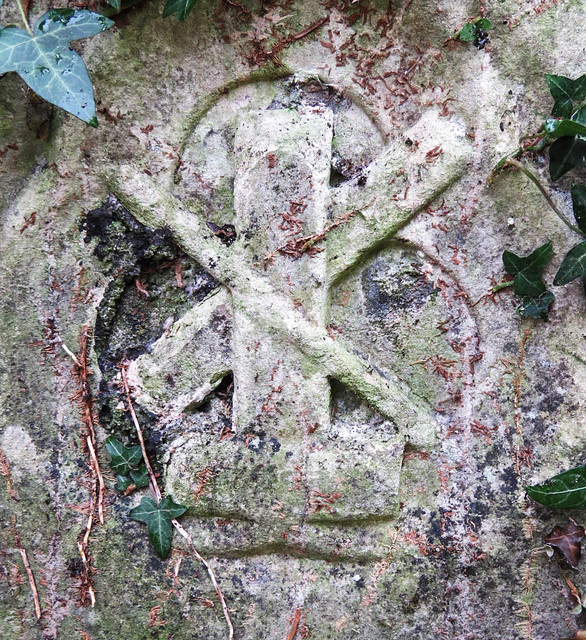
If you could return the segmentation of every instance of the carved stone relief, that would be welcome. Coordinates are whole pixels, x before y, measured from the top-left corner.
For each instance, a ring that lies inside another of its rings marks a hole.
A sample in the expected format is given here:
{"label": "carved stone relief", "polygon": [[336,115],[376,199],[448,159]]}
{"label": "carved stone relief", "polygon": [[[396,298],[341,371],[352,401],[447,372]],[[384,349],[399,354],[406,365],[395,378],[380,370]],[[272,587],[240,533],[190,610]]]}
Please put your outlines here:
{"label": "carved stone relief", "polygon": [[[334,88],[312,78],[293,77],[276,82],[246,85],[225,96],[201,118],[187,142],[177,168],[174,197],[156,205],[141,200],[147,178],[129,173],[126,181],[113,184],[113,191],[143,223],[154,224],[142,211],[153,206],[157,226],[164,226],[181,248],[223,285],[172,323],[148,351],[133,361],[129,374],[140,404],[157,416],[158,428],[164,431],[172,422],[181,434],[168,444],[166,479],[168,491],[189,506],[196,519],[190,530],[204,551],[224,554],[286,552],[310,557],[371,558],[385,553],[379,542],[399,509],[401,468],[406,451],[434,450],[436,435],[432,408],[393,370],[401,360],[393,343],[395,323],[407,324],[414,333],[446,320],[446,310],[424,273],[425,256],[414,247],[391,241],[396,231],[463,171],[469,148],[462,131],[430,111],[404,139],[389,145],[367,112]],[[228,375],[233,379],[230,428],[202,424],[197,411]],[[451,145],[438,164],[426,164],[426,154],[437,146],[438,136]],[[200,232],[203,250],[192,249],[188,242]],[[354,314],[362,318],[355,338],[352,334]],[[186,222],[180,222],[173,209],[181,209]],[[220,535],[213,524],[224,521]]]}

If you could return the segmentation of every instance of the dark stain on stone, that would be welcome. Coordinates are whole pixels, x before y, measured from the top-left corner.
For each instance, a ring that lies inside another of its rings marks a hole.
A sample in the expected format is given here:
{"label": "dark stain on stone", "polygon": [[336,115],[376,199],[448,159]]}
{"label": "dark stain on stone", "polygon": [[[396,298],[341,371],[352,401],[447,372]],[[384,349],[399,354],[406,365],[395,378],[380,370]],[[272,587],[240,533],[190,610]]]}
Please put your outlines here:
{"label": "dark stain on stone", "polygon": [[247,448],[252,451],[256,453],[261,453],[264,448],[266,444],[266,443],[263,439],[259,438],[258,442],[255,445],[253,442],[249,442],[248,446]]}
{"label": "dark stain on stone", "polygon": [[98,237],[94,251],[94,255],[108,267],[110,271],[122,272],[126,276],[139,275],[141,263],[161,256],[162,251],[168,259],[176,257],[177,251],[172,244],[171,232],[167,229],[152,230],[135,219],[120,203],[114,196],[110,195],[106,201],[99,207],[87,213],[83,223],[86,244]]}
{"label": "dark stain on stone", "polygon": [[[153,230],[140,223],[126,210],[114,196],[110,196],[103,204],[86,215],[83,225],[86,243],[97,239],[93,254],[103,263],[104,273],[111,276],[98,310],[94,332],[95,347],[102,376],[97,404],[97,409],[101,424],[109,433],[124,434],[127,444],[135,442],[135,431],[129,417],[117,409],[121,401],[125,402],[117,383],[118,366],[121,361],[133,360],[145,353],[162,334],[168,323],[177,319],[219,285],[216,280],[194,261],[182,255],[167,229]],[[139,406],[135,406],[139,420],[144,430],[148,453],[153,453],[160,441],[160,435],[156,433],[157,417]],[[179,286],[176,268],[180,268],[182,287]],[[140,286],[149,293],[140,292]]]}
{"label": "dark stain on stone", "polygon": [[82,560],[78,557],[74,557],[69,560],[66,565],[67,566],[67,570],[69,574],[72,578],[76,578],[82,575],[84,570],[84,566]]}
{"label": "dark stain on stone", "polygon": [[269,441],[273,454],[276,454],[281,448],[281,443],[275,438],[271,438]]}
{"label": "dark stain on stone", "polygon": [[513,493],[517,491],[519,483],[519,478],[513,467],[510,467],[503,470],[500,475],[500,478],[505,486],[507,493]]}
{"label": "dark stain on stone", "polygon": [[421,276],[415,265],[402,271],[394,272],[388,268],[388,261],[383,258],[377,258],[362,272],[362,287],[365,298],[367,313],[376,321],[383,321],[394,312],[403,311],[410,313],[416,312],[426,304],[430,296],[436,291],[430,282],[421,281]]}
{"label": "dark stain on stone", "polygon": [[564,361],[557,364],[543,365],[535,371],[534,391],[526,396],[522,408],[527,427],[531,426],[538,435],[552,436],[555,429],[555,414],[560,410],[566,399],[567,395],[564,391],[570,389],[574,383],[568,367]]}

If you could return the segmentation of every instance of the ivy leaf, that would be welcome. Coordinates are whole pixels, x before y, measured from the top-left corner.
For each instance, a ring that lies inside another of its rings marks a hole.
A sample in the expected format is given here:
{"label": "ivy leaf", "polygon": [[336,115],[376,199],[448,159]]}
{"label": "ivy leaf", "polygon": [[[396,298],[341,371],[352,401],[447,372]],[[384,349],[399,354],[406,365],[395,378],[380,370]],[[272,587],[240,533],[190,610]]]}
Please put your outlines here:
{"label": "ivy leaf", "polygon": [[560,552],[568,563],[574,568],[578,565],[581,555],[581,542],[586,535],[585,529],[577,524],[574,520],[570,519],[568,523],[563,529],[560,525],[554,527],[550,534],[544,537],[544,543],[549,546]]}
{"label": "ivy leaf", "polygon": [[130,517],[136,520],[146,523],[148,528],[150,539],[157,552],[162,558],[166,558],[170,550],[172,537],[172,520],[182,515],[188,508],[174,502],[172,496],[165,496],[158,504],[151,498],[147,497],[143,497],[140,505],[130,511]]}
{"label": "ivy leaf", "polygon": [[126,476],[122,475],[117,475],[116,477],[117,483],[116,488],[118,491],[125,492],[132,483],[132,480]]}
{"label": "ivy leaf", "polygon": [[121,9],[121,0],[108,0],[108,3],[118,11],[122,10]]}
{"label": "ivy leaf", "polygon": [[525,296],[531,299],[535,299],[545,293],[546,287],[542,279],[540,274],[543,269],[551,257],[552,249],[552,242],[548,242],[539,247],[528,256],[524,257],[519,256],[509,251],[504,251],[502,256],[505,269],[507,273],[514,276],[514,280],[513,284],[515,293],[521,296]]}
{"label": "ivy leaf", "polygon": [[95,35],[111,27],[115,23],[104,16],[86,10],[76,11],[69,9],[51,9],[36,21],[33,37],[25,30],[12,26],[0,30],[0,74],[12,71],[17,72],[33,91],[41,97],[71,113],[92,126],[97,127],[97,121],[92,84],[83,61],[75,51],[69,46],[70,42]]}
{"label": "ivy leaf", "polygon": [[505,270],[508,274],[515,276],[523,271],[532,271],[541,272],[551,258],[552,250],[552,243],[548,242],[535,249],[529,256],[523,257],[517,255],[509,251],[504,251],[502,257]]}
{"label": "ivy leaf", "polygon": [[586,276],[586,241],[573,247],[564,258],[554,279],[554,285],[558,286],[566,284],[581,276]]}
{"label": "ivy leaf", "polygon": [[462,41],[473,41],[475,36],[475,31],[476,31],[474,22],[469,22],[462,27],[455,37],[456,37]]}
{"label": "ivy leaf", "polygon": [[112,459],[110,465],[113,471],[119,475],[126,476],[130,473],[131,468],[137,468],[143,459],[141,447],[137,445],[127,448],[118,440],[110,435],[105,442],[106,448]]}
{"label": "ivy leaf", "polygon": [[148,486],[149,482],[149,476],[148,471],[146,465],[142,464],[137,471],[130,469],[130,475],[135,486],[137,490],[138,489]]}
{"label": "ivy leaf", "polygon": [[550,306],[554,299],[554,295],[547,290],[540,273],[551,258],[552,250],[552,242],[547,242],[536,249],[528,256],[519,256],[509,251],[503,251],[503,264],[507,273],[514,276],[513,285],[515,293],[523,297],[523,302],[517,309],[517,313],[524,317],[546,318]]}
{"label": "ivy leaf", "polygon": [[197,2],[199,0],[168,0],[163,10],[163,18],[176,14],[178,21],[185,22],[189,14]]}
{"label": "ivy leaf", "polygon": [[475,46],[482,50],[488,41],[487,32],[494,27],[491,22],[486,18],[477,18],[470,21],[461,28],[453,37],[455,39],[466,42],[473,42]]}
{"label": "ivy leaf", "polygon": [[555,138],[566,136],[576,136],[574,135],[586,136],[586,126],[585,124],[573,119],[565,119],[547,118],[545,124],[545,130],[548,135]]}
{"label": "ivy leaf", "polygon": [[554,294],[550,291],[546,291],[537,297],[525,297],[522,304],[517,309],[518,314],[523,317],[532,317],[545,320],[549,311],[549,308],[554,299]]}
{"label": "ivy leaf", "polygon": [[586,141],[579,137],[562,137],[554,141],[550,148],[550,176],[553,181],[557,180],[563,175],[577,166],[581,166],[586,164]]}
{"label": "ivy leaf", "polygon": [[583,231],[586,232],[586,186],[577,184],[573,184],[571,188],[572,203],[574,216],[578,227]]}
{"label": "ivy leaf", "polygon": [[544,505],[553,508],[578,509],[586,509],[586,469],[583,465],[557,475],[540,484],[526,487],[526,491],[531,498]]}
{"label": "ivy leaf", "polygon": [[540,275],[539,271],[534,271],[530,269],[525,269],[516,275],[513,282],[513,287],[516,294],[520,296],[526,296],[530,298],[536,298],[546,291],[546,287]]}
{"label": "ivy leaf", "polygon": [[555,103],[551,114],[556,117],[569,118],[573,110],[574,102],[580,102],[586,98],[586,75],[581,76],[575,80],[562,76],[546,74],[545,78]]}
{"label": "ivy leaf", "polygon": [[586,125],[586,106],[584,106],[579,109],[571,116],[571,120]]}

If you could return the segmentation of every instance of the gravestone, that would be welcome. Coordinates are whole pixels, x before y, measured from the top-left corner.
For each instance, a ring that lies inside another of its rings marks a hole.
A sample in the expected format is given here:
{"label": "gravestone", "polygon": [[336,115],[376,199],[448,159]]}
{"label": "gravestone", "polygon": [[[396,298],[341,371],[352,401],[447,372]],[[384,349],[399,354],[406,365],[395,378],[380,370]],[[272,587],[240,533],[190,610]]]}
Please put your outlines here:
{"label": "gravestone", "polygon": [[[581,592],[584,581],[544,554],[541,537],[569,516],[531,504],[523,488],[581,462],[584,375],[583,295],[579,287],[560,289],[548,323],[516,317],[513,295],[489,296],[491,282],[503,279],[502,250],[525,254],[550,238],[561,256],[572,240],[533,185],[519,173],[504,173],[487,186],[489,171],[550,108],[544,72],[578,77],[582,2],[433,3],[429,2],[202,2],[184,24],[161,18],[158,4],[139,4],[120,13],[115,29],[82,45],[98,98],[100,129],[94,130],[55,110],[47,139],[31,114],[36,108],[17,77],[0,78],[0,170],[2,174],[2,371],[0,633],[3,638],[228,638],[222,607],[208,574],[176,534],[170,558],[159,559],[143,526],[127,515],[149,491],[118,492],[103,443],[110,434],[128,445],[137,443],[122,382],[122,363],[149,454],[164,492],[189,508],[180,521],[212,568],[229,607],[235,638],[573,638],[580,626],[570,585]],[[495,25],[485,48],[449,40],[455,31],[482,10]],[[88,450],[84,410],[95,413],[95,457]],[[103,524],[98,516],[99,487],[94,458],[104,474]],[[37,619],[30,575],[34,575],[42,616]],[[73,366],[71,354],[84,362],[86,345],[91,371]],[[553,196],[568,208],[565,182]],[[545,162],[533,166],[547,181]],[[95,517],[87,534],[88,508]]]}

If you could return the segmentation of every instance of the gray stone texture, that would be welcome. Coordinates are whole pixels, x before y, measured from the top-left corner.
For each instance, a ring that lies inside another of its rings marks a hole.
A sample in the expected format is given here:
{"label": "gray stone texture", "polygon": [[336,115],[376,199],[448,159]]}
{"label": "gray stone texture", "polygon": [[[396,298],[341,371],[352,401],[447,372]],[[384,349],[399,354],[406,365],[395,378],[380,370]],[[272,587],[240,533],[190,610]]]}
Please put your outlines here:
{"label": "gray stone texture", "polygon": [[[0,637],[7,640],[47,638],[109,640],[229,638],[222,607],[207,574],[176,533],[170,558],[159,559],[143,526],[128,516],[148,490],[118,493],[103,443],[108,435],[137,444],[117,366],[126,360],[134,405],[161,488],[189,508],[181,522],[212,567],[227,601],[237,639],[551,639],[574,638],[581,625],[567,580],[586,593],[583,574],[562,568],[543,551],[542,536],[571,516],[584,525],[582,513],[555,512],[530,502],[523,488],[583,462],[586,364],[583,291],[579,281],[559,289],[548,322],[519,318],[510,289],[494,299],[483,297],[503,277],[502,250],[525,254],[550,239],[555,247],[547,282],[576,238],[554,215],[535,186],[520,173],[506,172],[487,185],[490,170],[525,134],[537,130],[552,105],[543,74],[582,75],[586,10],[582,0],[456,2],[444,0],[242,2],[199,0],[185,24],[161,16],[162,2],[142,2],[117,15],[115,28],[78,44],[95,86],[100,128],[94,130],[56,108],[50,115],[14,73],[0,77]],[[89,388],[96,411],[98,454],[107,487],[104,524],[95,523],[89,540],[96,605],[80,605],[80,541],[87,519],[92,477],[81,433],[79,382],[63,344],[77,354],[84,326],[91,330]],[[455,31],[483,10],[495,26],[485,49],[449,40]],[[38,622],[20,549],[26,549],[44,613]],[[571,175],[548,187],[559,206],[569,212]],[[0,24],[19,21],[15,4],[4,0]],[[549,184],[545,155],[525,161]],[[31,8],[35,17],[48,6],[40,1]]]}

